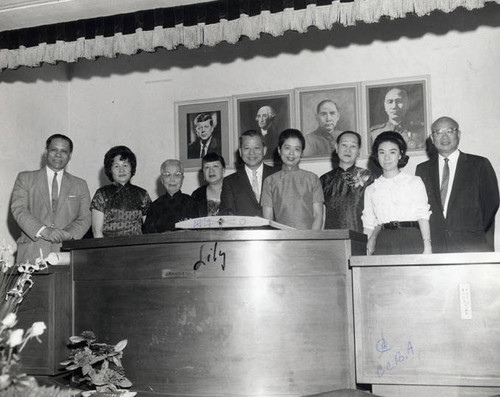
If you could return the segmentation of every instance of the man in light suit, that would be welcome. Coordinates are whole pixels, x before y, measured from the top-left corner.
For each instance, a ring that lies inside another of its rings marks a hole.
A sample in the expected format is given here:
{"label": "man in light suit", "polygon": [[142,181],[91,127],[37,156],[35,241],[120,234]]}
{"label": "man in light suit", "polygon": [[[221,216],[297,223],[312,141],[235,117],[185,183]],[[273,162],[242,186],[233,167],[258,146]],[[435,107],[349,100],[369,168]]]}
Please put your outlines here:
{"label": "man in light suit", "polygon": [[427,161],[418,165],[416,171],[416,175],[421,177],[425,184],[432,213],[430,219],[431,233],[433,252],[463,252],[494,251],[494,225],[495,215],[499,206],[499,193],[498,184],[495,172],[489,160],[483,157],[465,153],[458,150],[461,133],[457,122],[449,117],[441,117],[432,124],[432,132],[431,139],[439,154]]}
{"label": "man in light suit", "polygon": [[269,166],[262,163],[267,151],[263,135],[254,130],[247,130],[241,136],[239,142],[239,153],[244,163],[244,168],[225,178],[224,177],[222,190],[221,194],[220,213],[224,215],[257,216],[262,217],[262,209],[260,203],[260,195],[262,191],[262,184],[264,179],[268,176],[280,170]]}
{"label": "man in light suit", "polygon": [[71,158],[73,144],[70,138],[61,134],[54,134],[47,139],[45,154],[46,166],[39,170],[22,172],[18,174],[13,190],[11,204],[11,211],[22,232],[17,242],[17,252],[16,263],[24,263],[28,261],[33,264],[36,258],[40,257],[40,248],[44,258],[51,252],[59,251],[62,241],[82,238],[88,230],[91,224],[90,195],[87,183],[83,180],[65,172],[65,168]]}

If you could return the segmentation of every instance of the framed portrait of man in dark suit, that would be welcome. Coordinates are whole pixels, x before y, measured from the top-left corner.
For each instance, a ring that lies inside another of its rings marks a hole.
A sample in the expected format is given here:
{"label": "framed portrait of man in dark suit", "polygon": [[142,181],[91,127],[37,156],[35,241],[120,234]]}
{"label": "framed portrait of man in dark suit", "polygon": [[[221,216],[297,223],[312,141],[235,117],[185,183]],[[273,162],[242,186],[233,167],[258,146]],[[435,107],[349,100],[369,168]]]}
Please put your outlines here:
{"label": "framed portrait of man in dark suit", "polygon": [[430,126],[429,101],[428,94],[430,76],[418,76],[409,78],[393,79],[364,84],[364,92],[366,96],[367,136],[368,147],[369,149],[377,136],[384,131],[394,131],[400,133],[406,141],[409,155],[413,154],[422,153],[426,150],[426,141],[429,135]]}
{"label": "framed portrait of man in dark suit", "polygon": [[234,99],[234,105],[237,122],[236,123],[236,133],[233,138],[235,151],[238,147],[238,140],[240,135],[247,130],[254,130],[259,131],[263,134],[267,148],[267,152],[264,161],[272,163],[277,159],[277,148],[279,135],[284,129],[292,127],[292,119],[291,115],[292,107],[292,91],[281,91],[275,92],[235,96]]}
{"label": "framed portrait of man in dark suit", "polygon": [[231,164],[231,144],[229,134],[230,113],[229,102],[229,98],[223,98],[207,101],[191,102],[176,102],[176,119],[177,156],[184,166],[185,170],[199,170],[201,166],[201,160],[206,153],[214,152],[225,158],[227,164]]}
{"label": "framed portrait of man in dark suit", "polygon": [[306,140],[306,145],[303,155],[303,159],[331,159],[337,138],[340,133],[347,130],[358,132],[360,123],[359,113],[359,83],[350,83],[334,85],[299,88],[295,89],[296,121]]}

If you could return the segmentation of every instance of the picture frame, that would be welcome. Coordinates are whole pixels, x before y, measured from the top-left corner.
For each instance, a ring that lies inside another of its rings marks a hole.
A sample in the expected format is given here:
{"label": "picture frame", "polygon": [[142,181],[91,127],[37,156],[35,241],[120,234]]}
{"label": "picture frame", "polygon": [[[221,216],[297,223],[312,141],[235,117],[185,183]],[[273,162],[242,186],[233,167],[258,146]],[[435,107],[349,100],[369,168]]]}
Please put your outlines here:
{"label": "picture frame", "polygon": [[366,122],[366,134],[365,139],[367,143],[366,147],[369,153],[374,140],[381,132],[390,130],[402,133],[407,145],[407,155],[419,155],[425,153],[430,129],[430,75],[374,81],[363,83],[363,91],[365,96]]}
{"label": "picture frame", "polygon": [[[360,128],[360,84],[356,82],[342,84],[295,88],[296,122],[306,139],[306,146],[304,151],[303,158],[312,160],[331,159],[334,151],[337,136],[343,131],[349,130],[358,132]],[[320,107],[322,116],[318,112],[318,106]]]}
{"label": "picture frame", "polygon": [[[221,155],[229,165],[231,162],[232,143],[229,134],[231,121],[230,106],[230,97],[209,99],[195,101],[175,102],[176,128],[176,152],[177,158],[183,163],[185,171],[197,171],[201,169],[201,161],[203,152],[213,151]],[[207,145],[206,150],[203,146],[204,142]]]}
{"label": "picture frame", "polygon": [[263,160],[267,163],[279,163],[277,148],[279,134],[285,129],[294,127],[292,115],[293,105],[293,90],[286,90],[254,94],[234,96],[233,99],[234,112],[236,116],[236,127],[233,136],[233,144],[235,156],[238,159],[237,151],[239,147],[239,138],[243,132],[250,129],[263,132],[266,142],[267,152]]}

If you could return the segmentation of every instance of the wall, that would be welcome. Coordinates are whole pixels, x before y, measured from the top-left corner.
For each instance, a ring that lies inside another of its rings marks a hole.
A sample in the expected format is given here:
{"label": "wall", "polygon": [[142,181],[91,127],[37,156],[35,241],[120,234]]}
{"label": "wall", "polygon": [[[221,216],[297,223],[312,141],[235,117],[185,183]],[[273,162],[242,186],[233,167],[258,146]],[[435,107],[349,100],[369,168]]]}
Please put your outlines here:
{"label": "wall", "polygon": [[[430,89],[431,119],[448,114],[459,121],[462,131],[461,150],[488,156],[500,176],[500,160],[496,155],[500,141],[496,129],[500,122],[500,80],[495,78],[500,60],[500,52],[496,50],[500,42],[500,5],[488,5],[484,9],[470,12],[461,9],[450,14],[436,13],[424,18],[411,17],[394,21],[385,20],[373,25],[362,24],[350,28],[336,27],[330,31],[311,30],[307,35],[290,32],[279,38],[264,36],[259,41],[241,40],[237,45],[221,44],[215,47],[193,50],[159,51],[155,53],[79,62],[69,66],[69,88],[67,114],[61,116],[61,98],[51,98],[36,118],[26,117],[11,133],[19,136],[18,144],[13,146],[13,150],[29,145],[33,150],[29,160],[13,161],[9,171],[2,174],[2,180],[10,186],[18,169],[37,167],[42,146],[40,134],[44,137],[58,121],[75,140],[75,151],[70,171],[87,179],[92,195],[98,187],[107,182],[102,171],[103,154],[113,145],[122,144],[132,147],[138,158],[138,168],[134,183],[147,189],[153,199],[164,192],[158,182],[159,166],[165,158],[175,157],[175,102],[291,89],[295,87],[304,87],[411,76],[430,75]],[[21,81],[9,84],[25,110],[32,102],[34,93],[50,93],[62,88],[59,76],[51,76],[54,68],[45,66],[29,73],[39,76],[36,82],[26,83],[25,70],[0,73]],[[321,174],[330,170],[329,161],[303,162],[302,167]],[[198,186],[198,172],[186,174],[183,191],[189,193]],[[406,169],[413,174],[416,164],[426,160],[426,156],[413,156]],[[18,106],[6,105],[15,114],[20,113]],[[0,215],[0,225],[7,212],[5,204]],[[11,235],[0,226],[0,236]],[[5,160],[14,160],[13,152]],[[497,248],[500,236],[497,232]]]}
{"label": "wall", "polygon": [[[22,68],[18,70],[1,72],[0,77],[0,174],[0,245],[4,239],[7,245],[13,244],[20,232],[10,213],[9,203],[12,189],[18,171],[37,169],[41,167],[43,151],[46,139],[50,134],[58,132],[65,132],[69,130],[69,111],[68,102],[69,92],[68,69],[66,64],[47,65],[39,69],[32,69]],[[75,145],[80,145],[81,137],[75,137]],[[78,155],[73,158],[77,162],[81,161]]]}

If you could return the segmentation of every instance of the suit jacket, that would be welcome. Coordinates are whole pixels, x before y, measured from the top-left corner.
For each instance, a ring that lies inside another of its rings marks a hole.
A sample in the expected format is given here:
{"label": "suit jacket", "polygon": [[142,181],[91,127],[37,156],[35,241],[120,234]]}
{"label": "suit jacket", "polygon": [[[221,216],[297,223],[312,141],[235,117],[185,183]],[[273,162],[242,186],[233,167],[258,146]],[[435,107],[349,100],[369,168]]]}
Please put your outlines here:
{"label": "suit jacket", "polygon": [[430,218],[431,234],[433,252],[461,252],[494,251],[494,222],[499,203],[499,192],[497,178],[489,160],[483,157],[460,152],[454,179],[450,194],[446,218],[444,217],[442,204],[440,198],[438,156],[418,165],[416,171],[416,175],[421,177],[425,184],[432,213]]}
{"label": "suit jacket", "polygon": [[60,228],[70,233],[74,239],[81,239],[88,230],[91,224],[90,195],[87,182],[64,171],[62,179],[56,212],[52,211],[48,186],[47,173],[45,167],[39,170],[22,172],[17,176],[13,190],[11,204],[11,213],[23,232],[17,241],[17,254],[16,263],[23,263],[27,261],[34,264],[35,259],[39,257],[41,248],[45,259],[50,252],[59,251],[61,244],[53,244],[36,236],[37,232],[44,226]]}
{"label": "suit jacket", "polygon": [[264,141],[266,145],[267,149],[266,156],[265,154],[265,159],[273,159],[276,157],[279,137],[279,133],[276,129],[272,123],[270,127],[267,131],[267,133],[264,137]]}
{"label": "suit jacket", "polygon": [[[188,145],[188,159],[198,158],[202,158],[200,156],[201,147],[201,143],[199,139],[196,139],[195,141]],[[212,136],[212,138],[207,149],[207,153],[210,152],[214,152],[220,155],[222,155],[221,148],[221,144],[218,138]]]}
{"label": "suit jacket", "polygon": [[[257,200],[251,186],[251,182],[248,177],[244,168],[235,173],[224,178],[221,196],[220,213],[222,215],[258,216],[262,218],[262,208],[260,204]],[[271,167],[264,164],[262,183],[266,177],[273,174],[279,170],[279,168]]]}

